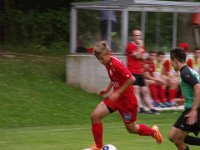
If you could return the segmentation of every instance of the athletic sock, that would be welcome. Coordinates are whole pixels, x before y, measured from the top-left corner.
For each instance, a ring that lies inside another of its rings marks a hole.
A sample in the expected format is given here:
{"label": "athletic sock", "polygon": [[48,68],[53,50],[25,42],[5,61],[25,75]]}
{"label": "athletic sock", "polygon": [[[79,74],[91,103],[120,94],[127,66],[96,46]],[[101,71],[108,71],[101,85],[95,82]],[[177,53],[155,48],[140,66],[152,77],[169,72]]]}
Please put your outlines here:
{"label": "athletic sock", "polygon": [[92,124],[92,131],[95,143],[98,148],[101,148],[103,145],[103,140],[102,142],[103,138],[102,140],[103,136],[103,127],[102,123],[95,123],[97,124]]}
{"label": "athletic sock", "polygon": [[139,124],[138,134],[144,136],[153,136],[154,134],[154,130],[153,129],[149,127],[144,124]]}
{"label": "athletic sock", "polygon": [[157,103],[159,102],[158,93],[157,87],[156,84],[150,84],[149,86],[153,100]]}
{"label": "athletic sock", "polygon": [[169,89],[168,92],[168,101],[171,102],[175,97],[176,99],[177,94],[177,90],[175,89]]}
{"label": "athletic sock", "polygon": [[166,89],[162,86],[164,85],[160,85],[159,87],[158,85],[158,92],[160,97],[160,101],[163,103],[166,102]]}
{"label": "athletic sock", "polygon": [[200,138],[187,135],[184,140],[184,142],[190,145],[200,145]]}

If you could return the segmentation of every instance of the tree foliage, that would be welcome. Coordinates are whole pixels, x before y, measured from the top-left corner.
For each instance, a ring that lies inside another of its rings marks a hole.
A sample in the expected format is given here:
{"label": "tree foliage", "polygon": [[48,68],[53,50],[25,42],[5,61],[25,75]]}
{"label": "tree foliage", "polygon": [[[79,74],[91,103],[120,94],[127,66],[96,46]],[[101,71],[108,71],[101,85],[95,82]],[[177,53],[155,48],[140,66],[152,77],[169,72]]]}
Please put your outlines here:
{"label": "tree foliage", "polygon": [[[0,0],[0,45],[10,45],[26,47],[35,47],[35,49],[51,48],[51,47],[55,48],[68,49],[69,42],[70,26],[70,3],[72,2],[95,1],[93,0],[31,0]],[[160,25],[156,24],[155,18],[159,16],[154,13],[149,13],[147,18],[146,37],[146,41],[151,48],[151,43],[156,43],[156,36],[159,38],[161,45],[170,45],[171,37],[170,28],[172,27],[170,23],[172,20],[171,14],[164,15],[160,13]],[[88,43],[95,39],[98,39],[99,35],[99,17],[98,12],[86,11],[82,10],[79,12],[78,10],[78,37],[80,34],[87,43]],[[132,28],[140,28],[140,13],[136,13],[134,14],[130,14],[129,23],[129,33]],[[120,39],[120,28],[121,24],[120,19],[120,13],[117,17],[117,21],[116,28],[117,32],[118,40]],[[159,34],[155,35],[156,29],[160,29]]]}
{"label": "tree foliage", "polygon": [[36,49],[44,47],[48,48],[59,43],[65,47],[69,41],[69,6],[69,1],[63,0],[53,1],[55,0],[0,0],[0,25],[1,29],[0,34],[0,45],[12,45],[19,46],[30,47],[31,45],[36,47]]}

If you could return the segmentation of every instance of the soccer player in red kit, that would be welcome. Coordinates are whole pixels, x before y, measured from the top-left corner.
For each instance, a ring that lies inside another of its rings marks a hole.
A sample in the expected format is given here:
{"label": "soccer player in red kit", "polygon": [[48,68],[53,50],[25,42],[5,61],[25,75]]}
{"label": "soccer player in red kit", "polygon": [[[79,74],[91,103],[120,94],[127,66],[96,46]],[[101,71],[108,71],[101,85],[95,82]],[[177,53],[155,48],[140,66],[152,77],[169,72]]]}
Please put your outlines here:
{"label": "soccer player in red kit", "polygon": [[94,145],[83,150],[100,150],[103,146],[103,126],[101,120],[106,116],[116,111],[119,112],[128,131],[128,132],[145,136],[151,136],[156,140],[158,144],[162,144],[162,136],[157,126],[155,125],[151,128],[143,124],[136,124],[137,116],[137,107],[138,107],[136,98],[133,92],[133,88],[132,84],[135,82],[135,78],[122,62],[122,61],[115,57],[111,55],[111,50],[108,45],[106,41],[100,41],[95,45],[94,50],[94,54],[100,63],[104,65],[107,71],[110,81],[105,89],[102,89],[98,94],[101,95],[108,94],[111,89],[113,89],[109,96],[99,103],[94,110],[91,115],[92,131],[95,143]]}

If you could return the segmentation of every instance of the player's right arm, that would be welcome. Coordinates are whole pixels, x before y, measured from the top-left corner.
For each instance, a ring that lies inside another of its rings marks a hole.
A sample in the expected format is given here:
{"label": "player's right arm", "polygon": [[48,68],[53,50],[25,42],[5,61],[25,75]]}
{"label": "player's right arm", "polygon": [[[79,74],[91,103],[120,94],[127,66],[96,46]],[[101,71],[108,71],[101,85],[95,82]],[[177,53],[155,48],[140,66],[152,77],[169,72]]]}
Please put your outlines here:
{"label": "player's right arm", "polygon": [[112,82],[110,81],[106,88],[103,89],[98,92],[98,95],[103,96],[105,94],[109,93],[109,92],[112,88]]}

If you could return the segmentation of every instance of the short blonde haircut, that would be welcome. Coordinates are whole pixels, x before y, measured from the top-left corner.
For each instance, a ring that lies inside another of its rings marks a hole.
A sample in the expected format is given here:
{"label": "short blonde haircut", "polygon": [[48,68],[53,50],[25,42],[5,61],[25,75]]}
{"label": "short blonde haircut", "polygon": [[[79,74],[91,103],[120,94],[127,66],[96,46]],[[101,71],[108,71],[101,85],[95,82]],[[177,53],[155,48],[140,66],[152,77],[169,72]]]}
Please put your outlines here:
{"label": "short blonde haircut", "polygon": [[94,50],[93,52],[94,56],[98,57],[101,53],[105,53],[104,54],[112,52],[111,51],[111,50],[107,42],[105,41],[101,41],[99,42],[95,45]]}

